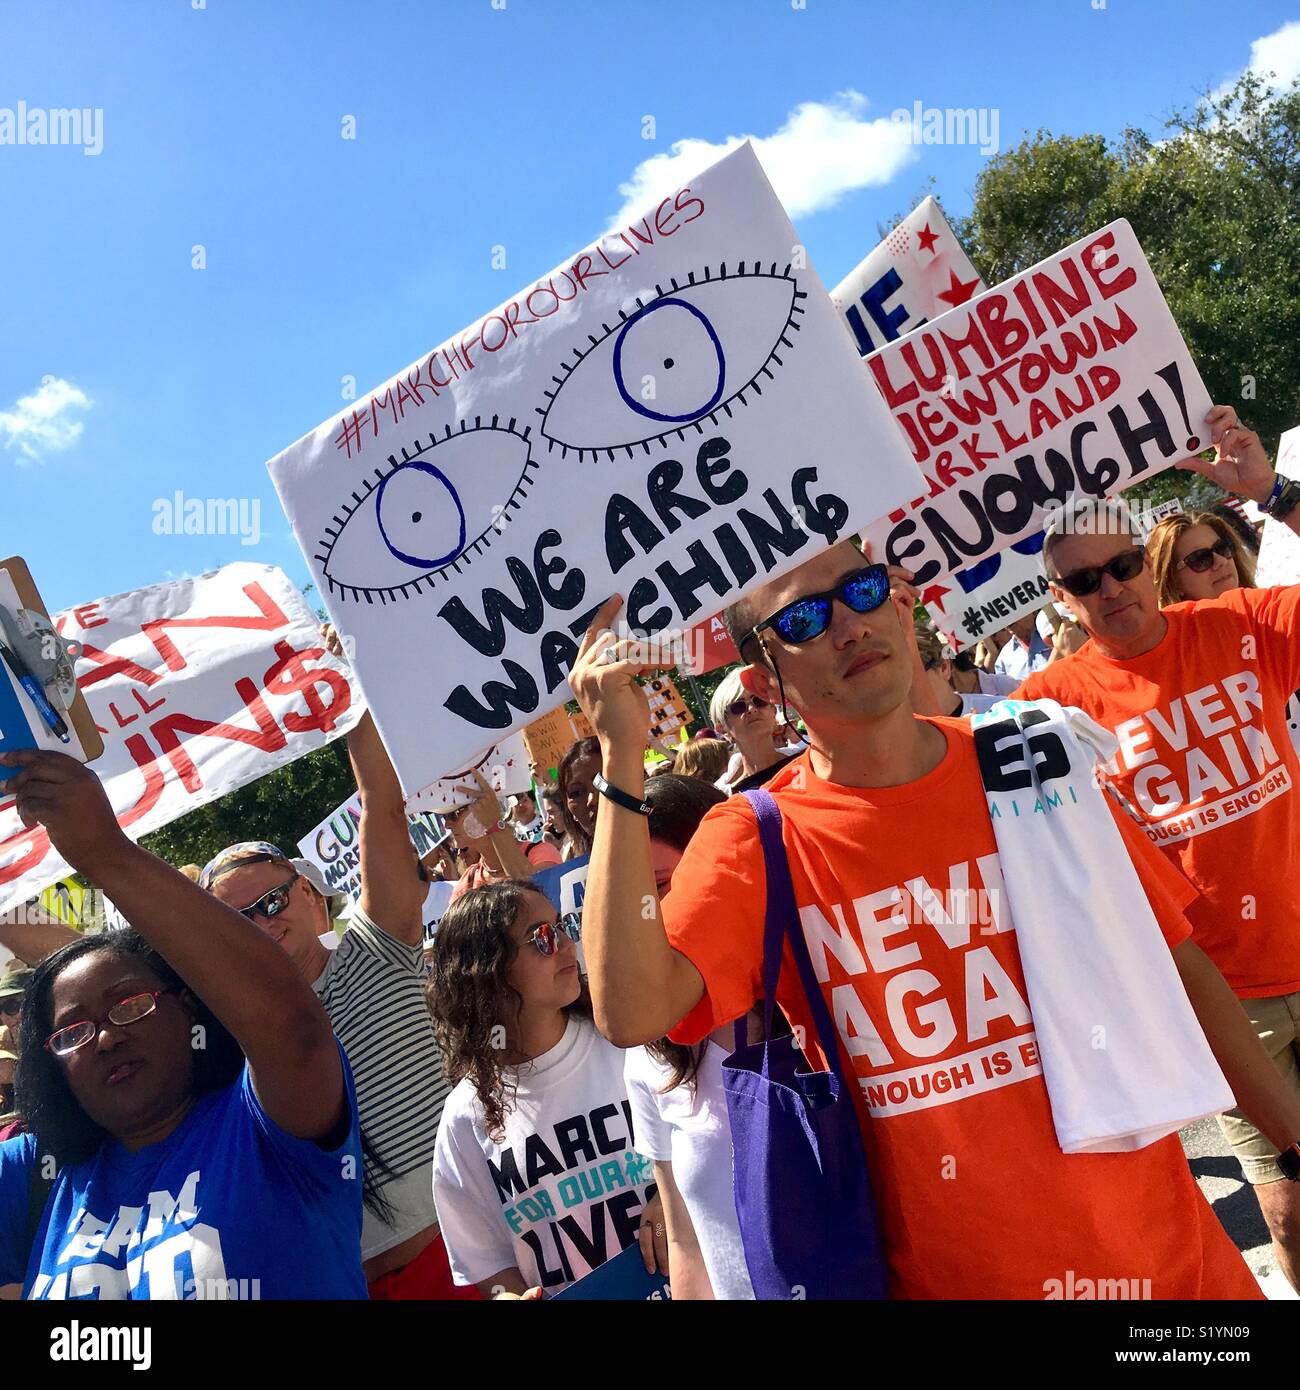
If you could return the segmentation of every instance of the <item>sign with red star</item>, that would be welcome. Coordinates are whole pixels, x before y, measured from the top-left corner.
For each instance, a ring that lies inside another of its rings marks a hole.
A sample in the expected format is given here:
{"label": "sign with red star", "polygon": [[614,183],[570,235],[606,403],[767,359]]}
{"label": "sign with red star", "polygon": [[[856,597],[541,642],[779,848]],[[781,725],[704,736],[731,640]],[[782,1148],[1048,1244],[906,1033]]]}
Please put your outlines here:
{"label": "sign with red star", "polygon": [[977,291],[982,286],[978,276],[966,282],[961,281],[955,271],[952,271],[948,288],[940,292],[937,297],[951,307],[957,307],[967,302]]}
{"label": "sign with red star", "polygon": [[985,287],[950,228],[937,201],[929,196],[880,243],[832,293],[832,299],[851,329],[861,355],[865,357],[969,299]]}

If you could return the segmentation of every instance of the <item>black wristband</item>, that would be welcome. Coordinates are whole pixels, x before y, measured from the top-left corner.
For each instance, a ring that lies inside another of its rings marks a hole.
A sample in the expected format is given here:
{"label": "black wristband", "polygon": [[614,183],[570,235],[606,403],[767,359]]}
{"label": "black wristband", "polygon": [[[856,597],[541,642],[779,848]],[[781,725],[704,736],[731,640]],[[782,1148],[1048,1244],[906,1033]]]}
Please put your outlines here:
{"label": "black wristband", "polygon": [[641,801],[611,784],[600,774],[593,776],[593,785],[598,793],[625,809],[646,817],[651,814],[652,808],[648,803]]}
{"label": "black wristband", "polygon": [[1276,498],[1270,499],[1270,506],[1261,509],[1269,518],[1281,522],[1300,504],[1300,485],[1292,480],[1283,478],[1279,475],[1281,487]]}

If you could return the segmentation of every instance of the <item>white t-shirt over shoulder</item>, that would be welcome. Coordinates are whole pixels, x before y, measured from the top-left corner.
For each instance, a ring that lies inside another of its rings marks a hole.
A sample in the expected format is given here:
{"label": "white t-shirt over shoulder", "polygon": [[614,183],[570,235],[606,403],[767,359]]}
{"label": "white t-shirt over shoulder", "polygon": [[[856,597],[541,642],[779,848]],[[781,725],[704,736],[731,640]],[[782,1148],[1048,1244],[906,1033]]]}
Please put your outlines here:
{"label": "white t-shirt over shoulder", "polygon": [[685,1084],[663,1092],[672,1072],[639,1046],[625,1053],[625,1080],[632,1111],[638,1151],[653,1160],[672,1163],[673,1177],[688,1210],[715,1297],[723,1301],[755,1298],[745,1261],[734,1201],[731,1130],[722,1081],[723,1048],[707,1041],[694,1088]]}
{"label": "white t-shirt over shoulder", "polygon": [[623,1051],[604,1039],[589,1020],[571,1017],[559,1044],[518,1070],[516,1091],[500,1141],[488,1136],[478,1096],[469,1080],[458,1082],[445,1103],[433,1164],[433,1193],[454,1279],[461,1285],[477,1284],[507,1268],[517,1267],[528,1284],[555,1294],[635,1242],[653,1165],[633,1147],[631,1110],[623,1081]]}

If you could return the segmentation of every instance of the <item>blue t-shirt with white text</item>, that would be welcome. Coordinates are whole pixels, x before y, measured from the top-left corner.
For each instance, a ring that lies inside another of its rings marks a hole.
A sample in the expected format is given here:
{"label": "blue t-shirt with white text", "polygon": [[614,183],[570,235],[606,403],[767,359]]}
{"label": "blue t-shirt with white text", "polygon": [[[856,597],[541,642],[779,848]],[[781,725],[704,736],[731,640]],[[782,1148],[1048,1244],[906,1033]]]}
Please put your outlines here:
{"label": "blue t-shirt with white text", "polygon": [[133,1153],[109,1139],[92,1159],[65,1168],[55,1177],[29,1256],[26,1244],[36,1139],[29,1133],[0,1144],[0,1284],[22,1282],[25,1297],[34,1299],[367,1298],[360,1259],[362,1163],[355,1093],[345,1054],[341,1050],[350,1112],[349,1133],[332,1152],[286,1133],[267,1116],[255,1094],[247,1064],[234,1084],[201,1096],[169,1138]]}

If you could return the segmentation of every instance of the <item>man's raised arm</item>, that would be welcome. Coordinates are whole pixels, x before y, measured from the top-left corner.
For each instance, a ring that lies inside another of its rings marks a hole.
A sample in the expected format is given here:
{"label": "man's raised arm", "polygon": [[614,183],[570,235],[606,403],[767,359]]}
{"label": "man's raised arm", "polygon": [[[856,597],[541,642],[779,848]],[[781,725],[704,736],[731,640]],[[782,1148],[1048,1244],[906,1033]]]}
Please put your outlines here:
{"label": "man's raised arm", "polygon": [[40,907],[33,908],[23,904],[0,915],[0,944],[27,965],[34,966],[59,949],[80,939],[80,934],[72,928],[54,920]]}
{"label": "man's raised arm", "polygon": [[[1234,407],[1214,406],[1206,416],[1217,457],[1207,461],[1198,457],[1181,462],[1177,467],[1199,473],[1227,491],[1234,492],[1262,506],[1272,502],[1279,479],[1257,433],[1239,423]],[[1279,523],[1300,535],[1300,507],[1294,507]]]}
{"label": "man's raised arm", "polygon": [[[597,1028],[613,1043],[627,1048],[665,1035],[700,1001],[705,983],[695,966],[669,944],[660,915],[646,817],[605,797],[597,817],[583,906],[583,944]],[[628,658],[634,643],[617,641],[608,629],[621,607],[621,599],[610,599],[598,612],[584,638],[569,680],[601,746],[603,777],[612,787],[640,802],[644,792],[644,751],[650,724],[648,700],[635,675],[659,668]]]}
{"label": "man's raised arm", "polygon": [[[368,710],[347,737],[348,755],[362,804],[359,840],[361,883],[360,908],[383,932],[407,945],[419,945],[423,935],[422,905],[428,888],[419,876],[418,861],[411,841],[400,783]],[[343,644],[335,630],[327,624],[322,630],[322,637],[330,653],[346,660]]]}

